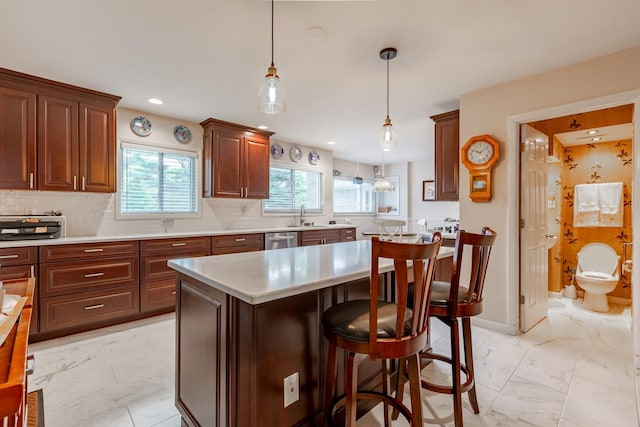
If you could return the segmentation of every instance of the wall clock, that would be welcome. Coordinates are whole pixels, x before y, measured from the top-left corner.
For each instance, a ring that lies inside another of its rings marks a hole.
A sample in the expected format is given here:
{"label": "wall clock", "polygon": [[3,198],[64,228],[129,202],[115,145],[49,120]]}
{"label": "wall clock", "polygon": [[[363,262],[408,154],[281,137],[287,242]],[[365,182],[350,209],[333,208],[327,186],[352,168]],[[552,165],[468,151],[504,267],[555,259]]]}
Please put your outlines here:
{"label": "wall clock", "polygon": [[149,119],[143,116],[137,116],[132,119],[130,123],[130,128],[136,135],[144,137],[150,135],[152,130],[152,126]]}
{"label": "wall clock", "polygon": [[489,135],[481,135],[470,138],[461,149],[461,156],[462,162],[469,171],[470,179],[470,197],[472,201],[481,202],[485,202],[490,201],[492,194],[492,170],[500,157],[500,146],[499,142]]}

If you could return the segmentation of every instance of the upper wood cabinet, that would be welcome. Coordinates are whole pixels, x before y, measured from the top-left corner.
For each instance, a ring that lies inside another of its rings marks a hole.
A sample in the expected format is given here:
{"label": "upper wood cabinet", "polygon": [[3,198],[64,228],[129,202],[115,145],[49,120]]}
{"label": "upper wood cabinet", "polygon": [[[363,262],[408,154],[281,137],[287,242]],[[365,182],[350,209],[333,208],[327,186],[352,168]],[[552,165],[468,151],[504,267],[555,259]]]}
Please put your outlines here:
{"label": "upper wood cabinet", "polygon": [[115,192],[116,182],[116,132],[115,109],[120,97],[60,83],[0,68],[0,146],[1,162],[12,166],[3,168],[0,172],[0,188],[64,191]]}
{"label": "upper wood cabinet", "polygon": [[459,110],[452,111],[430,117],[435,123],[435,183],[436,195],[435,200],[450,201],[458,201],[459,197],[458,189],[459,187]]}
{"label": "upper wood cabinet", "polygon": [[0,188],[13,189],[35,189],[36,160],[36,94],[28,90],[0,86]]}
{"label": "upper wood cabinet", "polygon": [[203,154],[203,184],[204,197],[241,198],[264,199],[269,198],[269,155],[270,145],[269,138],[274,133],[262,131],[244,126],[209,118],[201,123],[204,129]]}

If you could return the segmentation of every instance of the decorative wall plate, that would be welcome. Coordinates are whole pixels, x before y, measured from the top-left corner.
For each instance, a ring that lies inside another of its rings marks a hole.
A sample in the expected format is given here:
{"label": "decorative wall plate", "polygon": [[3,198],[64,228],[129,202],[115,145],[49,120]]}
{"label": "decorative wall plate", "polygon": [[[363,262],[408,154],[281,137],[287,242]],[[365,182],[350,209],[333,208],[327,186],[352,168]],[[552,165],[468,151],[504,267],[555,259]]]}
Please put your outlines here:
{"label": "decorative wall plate", "polygon": [[186,144],[190,142],[191,138],[191,132],[187,126],[181,124],[176,126],[175,126],[173,130],[173,134],[175,138],[179,143]]}
{"label": "decorative wall plate", "polygon": [[318,161],[319,163],[320,158],[319,154],[314,150],[313,150],[309,153],[308,157],[309,163],[313,165],[317,165]]}
{"label": "decorative wall plate", "polygon": [[283,150],[282,146],[277,143],[272,143],[271,145],[270,152],[273,159],[280,159],[282,158],[284,153],[284,148]]}
{"label": "decorative wall plate", "polygon": [[136,135],[144,137],[150,135],[152,130],[152,125],[149,119],[143,116],[137,116],[132,119],[130,123],[130,128]]}
{"label": "decorative wall plate", "polygon": [[290,156],[293,161],[298,162],[302,159],[302,154],[303,156],[302,150],[296,145],[295,145],[291,147],[290,152]]}

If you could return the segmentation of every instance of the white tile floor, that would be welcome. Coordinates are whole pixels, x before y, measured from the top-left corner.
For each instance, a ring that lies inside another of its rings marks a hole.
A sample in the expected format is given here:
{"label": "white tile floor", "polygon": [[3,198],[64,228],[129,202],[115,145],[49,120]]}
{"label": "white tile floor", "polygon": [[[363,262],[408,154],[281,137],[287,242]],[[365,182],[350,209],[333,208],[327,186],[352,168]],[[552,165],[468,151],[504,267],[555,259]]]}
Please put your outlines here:
{"label": "white tile floor", "polygon": [[[578,300],[550,299],[548,318],[524,335],[510,336],[480,328],[473,331],[477,385],[481,414],[472,414],[467,397],[463,397],[465,426],[633,426],[638,427],[633,366],[630,309],[614,305],[608,315],[585,311]],[[29,384],[30,390],[43,388],[46,427],[148,427],[179,427],[180,419],[174,405],[174,315],[164,316],[31,345],[29,350],[36,355],[37,366]],[[452,405],[450,396],[423,393],[425,425],[452,426]],[[434,320],[432,342],[436,351],[447,352],[448,340],[446,327]],[[359,426],[373,427],[382,426],[379,407],[360,420]],[[448,368],[435,364],[422,371],[426,377],[448,378]],[[408,425],[403,419],[393,425]]]}

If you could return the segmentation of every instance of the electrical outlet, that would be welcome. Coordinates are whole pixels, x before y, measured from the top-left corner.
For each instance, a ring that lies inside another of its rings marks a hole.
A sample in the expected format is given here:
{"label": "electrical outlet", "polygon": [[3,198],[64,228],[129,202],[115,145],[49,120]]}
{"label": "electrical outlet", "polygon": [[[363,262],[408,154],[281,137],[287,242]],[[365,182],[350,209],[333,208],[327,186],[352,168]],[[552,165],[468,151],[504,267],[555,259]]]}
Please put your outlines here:
{"label": "electrical outlet", "polygon": [[299,400],[299,375],[297,371],[284,379],[284,406],[285,408]]}

